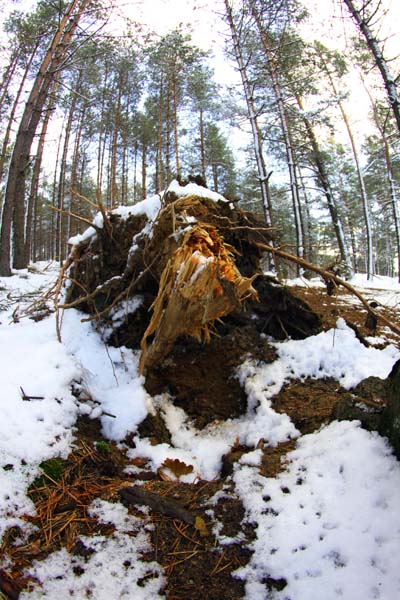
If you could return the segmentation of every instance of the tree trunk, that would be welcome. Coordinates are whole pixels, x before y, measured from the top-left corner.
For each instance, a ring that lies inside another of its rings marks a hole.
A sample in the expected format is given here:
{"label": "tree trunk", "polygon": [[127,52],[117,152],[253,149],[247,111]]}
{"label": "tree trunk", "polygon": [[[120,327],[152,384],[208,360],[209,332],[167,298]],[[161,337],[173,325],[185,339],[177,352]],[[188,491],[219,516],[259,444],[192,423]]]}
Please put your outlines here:
{"label": "tree trunk", "polygon": [[171,119],[172,121],[171,112],[172,95],[171,90],[170,83],[171,82],[167,81],[166,111],[166,134],[165,157],[165,167],[167,184],[171,178]]}
{"label": "tree trunk", "polygon": [[108,79],[108,69],[106,64],[104,76],[104,81],[101,99],[100,120],[98,139],[97,156],[97,176],[96,197],[101,199],[102,195],[103,175],[104,156],[105,148],[105,141],[106,135],[104,131],[105,127],[105,111],[106,91]]}
{"label": "tree trunk", "polygon": [[[130,99],[128,95],[125,108],[124,119],[124,125],[122,129],[122,154],[121,177],[121,204],[125,206],[128,202],[128,184],[129,180],[128,173],[129,172],[128,165],[128,146],[129,124],[129,111]],[[135,195],[136,181],[136,176],[137,156],[138,146],[137,141],[135,141],[134,148],[134,193]]]}
{"label": "tree trunk", "polygon": [[251,3],[250,9],[257,26],[266,58],[268,71],[270,76],[278,111],[285,147],[288,167],[294,219],[295,224],[297,253],[299,257],[304,257],[304,229],[302,226],[301,203],[300,199],[299,188],[297,181],[296,170],[297,165],[292,140],[290,133],[290,126],[286,108],[283,99],[283,94],[274,62],[271,51],[268,35],[264,28],[260,17],[253,3]]}
{"label": "tree trunk", "polygon": [[177,91],[177,87],[176,76],[174,76],[173,81],[173,102],[174,124],[174,129],[175,151],[175,155],[176,175],[179,179],[181,175],[181,170],[179,154],[179,143],[178,120],[178,108]]}
{"label": "tree trunk", "polygon": [[[75,117],[75,111],[77,100],[77,95],[73,94],[68,116],[65,133],[63,148],[60,165],[60,169],[58,189],[57,202],[58,213],[57,214],[57,230],[56,234],[57,244],[57,256],[61,266],[66,254],[64,250],[65,242],[65,218],[62,212],[65,208],[65,191],[66,173],[69,144],[72,126],[73,121]],[[78,77],[77,87],[79,87],[78,83],[81,76],[81,72],[80,70]]]}
{"label": "tree trunk", "polygon": [[389,187],[392,212],[395,229],[395,236],[397,259],[397,267],[398,279],[400,283],[400,221],[399,200],[394,179],[393,168],[390,145],[385,130],[380,121],[376,106],[370,91],[363,78],[362,79],[363,83],[370,100],[372,108],[374,122],[381,137],[381,141],[383,146],[386,166],[386,170]]}
{"label": "tree trunk", "polygon": [[119,187],[117,181],[117,156],[118,142],[120,133],[121,113],[121,103],[123,84],[123,79],[122,74],[119,75],[117,86],[118,89],[117,94],[117,102],[113,127],[113,131],[111,145],[110,175],[110,180],[111,206],[119,205],[120,197]]}
{"label": "tree trunk", "polygon": [[205,183],[206,183],[206,158],[205,139],[204,116],[204,112],[202,107],[200,107],[199,122],[200,144],[201,160],[201,164],[202,176]]}
{"label": "tree trunk", "polygon": [[326,199],[340,253],[341,259],[344,263],[350,276],[353,272],[353,268],[344,232],[343,226],[329,180],[329,176],[325,167],[325,163],[313,128],[310,122],[305,115],[303,104],[300,96],[296,95],[297,102],[299,107],[302,112],[302,117],[311,145],[313,160],[317,169],[320,184],[324,192]]}
{"label": "tree trunk", "polygon": [[[373,245],[373,237],[371,217],[365,185],[364,178],[362,172],[357,148],[350,124],[348,117],[342,102],[338,100],[338,104],[348,135],[353,154],[359,186],[360,195],[362,204],[366,234],[367,249],[366,262],[367,280],[371,280],[374,274]],[[328,67],[323,60],[324,68],[332,88],[333,92],[337,98],[341,97],[340,96]]]}
{"label": "tree trunk", "polygon": [[35,79],[19,125],[10,165],[5,197],[3,216],[3,223],[0,240],[0,275],[7,276],[11,275],[10,254],[11,232],[11,221],[13,224],[13,247],[14,251],[13,264],[15,268],[22,268],[26,266],[24,249],[25,245],[24,235],[25,223],[25,186],[30,160],[30,151],[36,131],[53,78],[67,51],[80,18],[89,0],[73,0],[68,7],[60,21],[59,26],[47,51]]}
{"label": "tree trunk", "polygon": [[[4,101],[7,95],[14,73],[16,68],[18,64],[19,56],[19,51],[15,50],[12,55],[10,62],[6,68],[4,72],[2,80],[0,86],[0,107],[2,107]],[[30,64],[26,67],[25,72],[29,69]],[[36,46],[34,52],[37,50],[37,44]]]}
{"label": "tree trunk", "polygon": [[[28,204],[26,229],[25,252],[25,260],[28,265],[31,256],[36,257],[36,228],[37,200],[40,176],[44,147],[48,126],[53,109],[56,91],[59,83],[59,76],[56,76],[50,94],[46,111],[41,130],[33,172],[29,197]],[[33,236],[33,247],[31,247],[32,238]]]}
{"label": "tree trunk", "polygon": [[[58,192],[57,185],[57,175],[59,166],[61,149],[62,145],[64,127],[64,123],[63,121],[62,129],[60,133],[57,146],[56,161],[54,169],[51,204],[54,208],[56,205],[56,201]],[[58,243],[57,230],[58,232],[57,225],[58,219],[55,215],[54,211],[51,209],[51,235],[49,236],[51,240],[50,244],[51,246],[51,256],[52,260],[57,259],[57,251]]]}
{"label": "tree trunk", "polygon": [[[75,136],[74,147],[72,158],[71,166],[70,189],[70,207],[71,213],[78,214],[80,213],[79,202],[76,201],[76,196],[73,192],[77,191],[79,193],[78,187],[80,187],[80,183],[78,173],[80,153],[82,134],[84,124],[86,116],[87,106],[85,103],[82,108],[77,129]],[[78,220],[72,219],[69,215],[68,238],[77,234],[78,232]]]}
{"label": "tree trunk", "polygon": [[156,191],[161,191],[164,187],[165,183],[164,172],[164,162],[163,158],[164,146],[164,121],[163,117],[164,105],[164,93],[163,84],[161,80],[159,92],[158,113],[157,145],[156,162]]}
{"label": "tree trunk", "polygon": [[271,201],[268,190],[268,179],[269,179],[262,147],[262,137],[258,121],[252,89],[247,74],[245,61],[242,52],[238,32],[235,24],[231,7],[228,0],[225,0],[225,4],[226,14],[231,33],[235,57],[238,65],[244,91],[253,138],[253,142],[260,185],[265,218],[267,225],[272,227],[272,210]]}
{"label": "tree trunk", "polygon": [[142,143],[142,147],[141,154],[142,158],[141,173],[141,199],[143,200],[146,198],[147,194],[147,149],[146,145],[143,141]]}
{"label": "tree trunk", "polygon": [[[30,68],[38,46],[38,43],[31,54],[15,97],[11,111],[9,116],[6,130],[4,136],[0,157],[0,183],[3,179],[4,173],[8,147],[11,135],[12,128],[14,124],[15,116],[19,103],[21,95],[25,85],[26,79],[29,73]],[[0,212],[2,205],[2,200],[0,203]]]}

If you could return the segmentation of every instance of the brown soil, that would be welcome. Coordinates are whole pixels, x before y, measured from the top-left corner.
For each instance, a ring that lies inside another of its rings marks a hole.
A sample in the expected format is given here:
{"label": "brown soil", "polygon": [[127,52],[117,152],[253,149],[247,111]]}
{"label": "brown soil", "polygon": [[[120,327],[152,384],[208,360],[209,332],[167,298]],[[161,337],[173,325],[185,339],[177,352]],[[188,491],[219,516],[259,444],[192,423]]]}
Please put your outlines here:
{"label": "brown soil", "polygon": [[[324,329],[329,329],[335,326],[338,317],[344,318],[349,325],[354,325],[362,337],[375,336],[384,337],[387,343],[399,344],[399,337],[388,328],[382,326],[379,322],[376,329],[372,330],[366,327],[367,316],[366,311],[357,298],[342,288],[338,288],[332,296],[328,295],[325,288],[305,287],[290,287],[291,291],[299,298],[305,301],[316,314],[320,316]],[[398,311],[379,306],[379,312],[394,324],[398,324],[399,320]],[[362,293],[368,302],[374,302],[376,298],[372,290]]]}

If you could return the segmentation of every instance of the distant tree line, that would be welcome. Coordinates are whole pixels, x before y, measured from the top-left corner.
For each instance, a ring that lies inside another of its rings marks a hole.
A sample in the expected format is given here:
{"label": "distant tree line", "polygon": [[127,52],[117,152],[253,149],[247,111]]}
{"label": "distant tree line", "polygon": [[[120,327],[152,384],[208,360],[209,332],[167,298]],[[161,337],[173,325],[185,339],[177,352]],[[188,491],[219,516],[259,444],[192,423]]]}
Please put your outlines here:
{"label": "distant tree line", "polygon": [[[118,37],[107,33],[106,22],[113,8],[100,0],[78,0],[53,3],[39,0],[30,14],[12,13],[4,25],[4,61],[0,75],[0,275],[10,275],[13,268],[25,268],[31,260],[63,260],[68,250],[67,240],[85,227],[98,209],[135,203],[164,189],[173,178],[198,173],[210,187],[241,203],[244,208],[260,212],[275,232],[275,243],[317,264],[340,262],[343,275],[359,271],[393,276],[399,272],[400,240],[399,206],[400,160],[396,61],[387,61],[382,41],[375,36],[383,10],[380,0],[341,1],[352,32],[352,51],[345,56],[319,40],[305,42],[300,32],[309,18],[306,1],[288,0],[220,0],[225,24],[227,59],[238,67],[238,84],[228,88],[218,85],[212,67],[212,56],[195,46],[190,35],[180,27],[161,37],[148,34],[133,26]],[[349,72],[354,73],[369,99],[368,136],[355,132],[348,100],[351,90],[346,88]],[[230,135],[245,139],[240,156],[234,153]]]}

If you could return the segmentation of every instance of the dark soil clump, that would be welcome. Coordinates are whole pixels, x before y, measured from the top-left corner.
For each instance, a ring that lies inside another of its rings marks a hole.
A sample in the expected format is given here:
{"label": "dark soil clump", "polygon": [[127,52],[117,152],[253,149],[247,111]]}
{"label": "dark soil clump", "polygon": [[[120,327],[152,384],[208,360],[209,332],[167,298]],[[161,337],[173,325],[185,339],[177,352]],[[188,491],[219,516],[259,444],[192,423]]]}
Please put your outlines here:
{"label": "dark soil clump", "polygon": [[176,343],[171,353],[161,365],[148,371],[146,375],[146,389],[153,396],[167,391],[173,396],[175,404],[183,409],[194,421],[197,428],[202,428],[214,420],[238,417],[247,411],[247,397],[234,373],[247,355],[254,352],[259,359],[269,363],[276,358],[275,351],[259,335],[254,325],[243,326],[231,326],[225,336],[214,336],[209,344],[203,345],[190,338],[183,338]]}

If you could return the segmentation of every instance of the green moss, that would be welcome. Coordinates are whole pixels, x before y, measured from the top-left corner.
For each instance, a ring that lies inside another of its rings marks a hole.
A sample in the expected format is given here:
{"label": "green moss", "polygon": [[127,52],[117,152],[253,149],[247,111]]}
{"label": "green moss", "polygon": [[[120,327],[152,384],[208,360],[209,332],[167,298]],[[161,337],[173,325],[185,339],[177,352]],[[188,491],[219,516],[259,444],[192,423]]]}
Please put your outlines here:
{"label": "green moss", "polygon": [[95,446],[97,451],[104,454],[107,454],[111,452],[111,448],[109,444],[107,442],[103,441],[98,441],[100,442],[96,442]]}
{"label": "green moss", "polygon": [[52,458],[44,461],[39,465],[45,475],[46,475],[50,478],[55,481],[59,481],[61,478],[64,472],[66,464],[64,460],[58,457],[56,458]]}
{"label": "green moss", "polygon": [[67,464],[66,461],[58,457],[55,457],[42,462],[39,466],[42,471],[43,475],[38,476],[31,485],[29,489],[31,491],[49,484],[51,481],[58,482],[61,478],[65,470]]}

